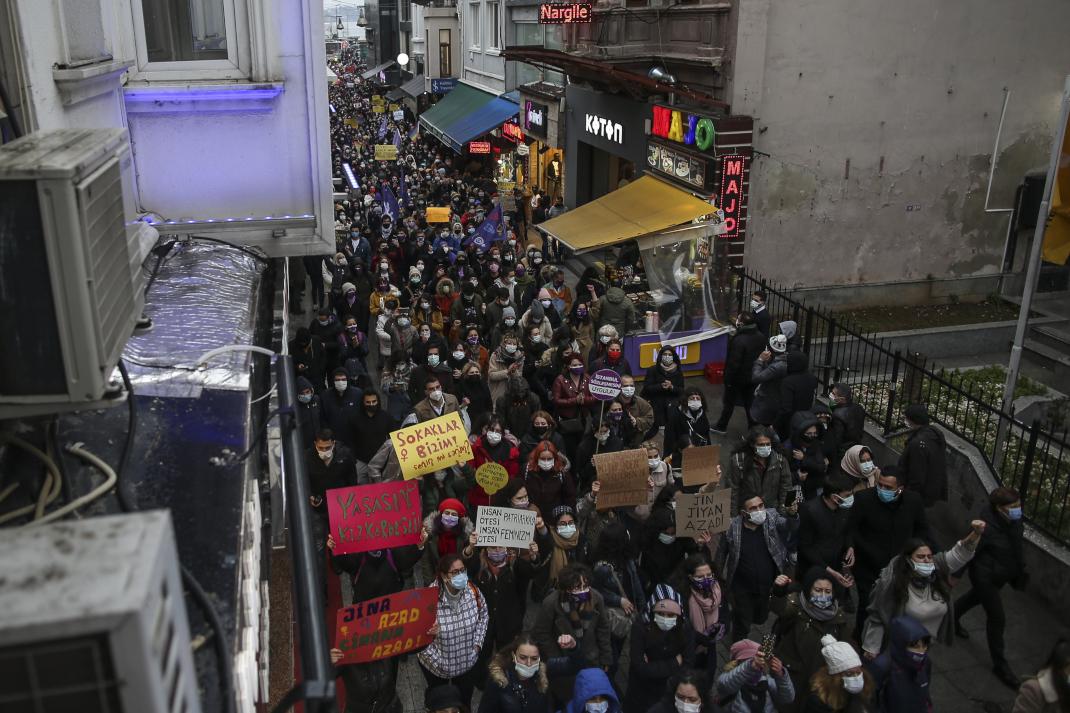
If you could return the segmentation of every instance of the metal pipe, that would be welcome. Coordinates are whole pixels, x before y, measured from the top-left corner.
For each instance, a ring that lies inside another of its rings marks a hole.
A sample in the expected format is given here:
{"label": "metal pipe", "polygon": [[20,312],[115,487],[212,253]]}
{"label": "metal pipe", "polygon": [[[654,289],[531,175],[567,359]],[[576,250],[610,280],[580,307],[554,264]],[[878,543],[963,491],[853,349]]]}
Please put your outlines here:
{"label": "metal pipe", "polygon": [[[1047,172],[1044,190],[1032,241],[1025,282],[1007,373],[1002,402],[1002,413],[1009,413],[1014,399],[1014,392],[1020,369],[1022,351],[1028,324],[1031,305],[1039,279],[1044,235],[1050,214],[1052,194],[1070,116],[1070,76],[1066,76],[1064,85],[1059,122],[1057,126]],[[997,464],[1001,462],[1000,456],[1006,435],[1006,426],[1002,424],[997,436],[994,452]]]}
{"label": "metal pipe", "polygon": [[295,616],[298,623],[302,674],[306,695],[306,711],[313,713],[330,709],[335,694],[333,668],[328,658],[329,646],[324,616],[325,608],[318,573],[317,553],[313,540],[309,501],[308,476],[298,421],[295,416],[296,390],[292,355],[279,355],[276,361],[276,376],[283,457],[283,475],[288,493],[287,504],[291,538],[290,547],[293,566],[293,586],[295,597]]}
{"label": "metal pipe", "polygon": [[1009,90],[1004,89],[1005,94],[990,164],[990,170],[986,194],[984,210],[987,213],[1010,213],[1014,208],[989,208],[989,202],[994,176],[994,172],[998,156],[998,151],[1007,108],[1010,94]]}

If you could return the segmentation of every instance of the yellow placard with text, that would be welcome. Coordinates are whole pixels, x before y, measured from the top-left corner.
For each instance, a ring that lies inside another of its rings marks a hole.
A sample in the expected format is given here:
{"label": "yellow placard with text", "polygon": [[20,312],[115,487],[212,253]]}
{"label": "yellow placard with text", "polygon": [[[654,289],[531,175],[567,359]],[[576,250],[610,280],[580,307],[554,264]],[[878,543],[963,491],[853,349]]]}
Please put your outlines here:
{"label": "yellow placard with text", "polygon": [[388,106],[389,110],[392,112],[396,111],[400,108],[399,104],[395,103],[390,103]]}
{"label": "yellow placard with text", "polygon": [[378,161],[389,161],[396,160],[398,156],[398,148],[392,144],[376,144],[374,147],[374,159]]}
{"label": "yellow placard with text", "polygon": [[355,118],[344,118],[344,124],[351,127],[356,128],[358,124]]}
{"label": "yellow placard with text", "polygon": [[381,114],[385,112],[385,107],[381,104],[373,104],[371,108],[373,114]]}
{"label": "yellow placard with text", "polygon": [[448,207],[432,207],[426,207],[426,220],[429,224],[434,223],[447,223],[450,221],[451,209]]}
{"label": "yellow placard with text", "polygon": [[467,432],[458,412],[454,412],[392,432],[390,437],[399,461],[404,479],[412,479],[471,460],[473,455]]}

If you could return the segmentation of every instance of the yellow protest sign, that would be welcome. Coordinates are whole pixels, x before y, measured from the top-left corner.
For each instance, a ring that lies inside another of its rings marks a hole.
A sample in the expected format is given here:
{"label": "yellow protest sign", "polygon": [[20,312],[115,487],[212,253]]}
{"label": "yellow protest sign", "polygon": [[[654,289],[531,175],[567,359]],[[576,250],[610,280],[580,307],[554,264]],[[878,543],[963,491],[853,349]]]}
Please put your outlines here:
{"label": "yellow protest sign", "polygon": [[401,467],[404,479],[411,479],[471,460],[473,455],[466,430],[459,414],[454,411],[434,419],[391,432],[390,437]]}
{"label": "yellow protest sign", "polygon": [[508,483],[509,477],[508,473],[504,466],[493,462],[487,462],[480,466],[476,471],[476,481],[489,496],[500,490]]}
{"label": "yellow protest sign", "polygon": [[385,112],[385,106],[381,104],[372,104],[372,113],[376,114],[380,114]]}
{"label": "yellow protest sign", "polygon": [[391,112],[397,111],[400,107],[397,103],[391,103],[387,106]]}
{"label": "yellow protest sign", "polygon": [[344,118],[344,124],[351,127],[356,128],[358,124],[355,118]]}
{"label": "yellow protest sign", "polygon": [[398,155],[398,148],[392,144],[376,144],[374,148],[374,159],[378,161],[389,161],[396,160]]}
{"label": "yellow protest sign", "polygon": [[426,210],[426,219],[428,223],[446,223],[450,222],[450,207],[428,207]]}

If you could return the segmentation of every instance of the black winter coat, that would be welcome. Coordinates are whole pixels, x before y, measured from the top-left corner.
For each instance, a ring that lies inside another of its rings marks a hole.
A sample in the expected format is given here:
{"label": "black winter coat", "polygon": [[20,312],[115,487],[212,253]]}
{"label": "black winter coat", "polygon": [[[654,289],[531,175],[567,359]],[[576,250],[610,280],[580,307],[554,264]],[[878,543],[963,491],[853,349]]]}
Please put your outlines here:
{"label": "black winter coat", "polygon": [[386,404],[381,402],[379,410],[370,418],[361,406],[360,412],[355,413],[350,420],[350,425],[353,432],[359,435],[354,444],[354,454],[357,460],[367,464],[389,436],[390,432],[396,429],[397,424],[386,410]]}
{"label": "black winter coat", "polygon": [[553,710],[547,675],[547,667],[545,663],[540,668],[539,673],[526,681],[521,681],[513,666],[506,670],[492,662],[488,669],[488,678],[477,713],[549,713]]}
{"label": "black winter coat", "polygon": [[907,440],[905,449],[899,460],[900,477],[904,480],[905,487],[920,494],[925,504],[930,505],[938,501],[946,501],[948,497],[948,485],[946,468],[945,441],[943,434],[933,426],[920,426]]}
{"label": "black winter coat", "polygon": [[[342,442],[336,442],[330,464],[325,463],[319,456],[315,448],[311,448],[306,451],[306,462],[309,479],[309,495],[324,498],[327,490],[335,488],[357,485],[355,464],[352,453]],[[326,516],[327,510],[325,500],[316,510]]]}
{"label": "black winter coat", "polygon": [[739,387],[751,386],[751,368],[754,362],[766,347],[767,340],[755,324],[740,326],[729,342],[725,364],[724,384]]}
{"label": "black winter coat", "polygon": [[319,394],[322,424],[333,431],[335,438],[352,447],[355,442],[355,436],[351,426],[352,418],[356,416],[362,407],[362,390],[355,386],[351,385],[340,395],[332,385]]}
{"label": "black winter coat", "polygon": [[380,556],[374,556],[367,552],[332,556],[334,563],[343,571],[350,575],[353,587],[353,602],[360,602],[385,596],[405,589],[405,578],[419,560],[423,553],[415,544],[381,551]]}
{"label": "black winter coat", "polygon": [[893,503],[884,503],[878,498],[876,489],[871,488],[856,493],[853,506],[849,512],[848,532],[855,551],[855,576],[862,579],[875,579],[892,558],[899,553],[909,539],[917,537],[931,540],[923,502],[917,493],[905,490]]}
{"label": "black winter coat", "polygon": [[[644,713],[655,704],[664,694],[668,679],[678,672],[693,667],[695,652],[694,630],[685,617],[679,617],[676,626],[667,632],[663,632],[651,621],[645,621],[639,616],[632,627],[630,641],[630,660],[628,694],[624,702],[624,713]],[[677,656],[681,656],[682,664],[677,661]]]}
{"label": "black winter coat", "polygon": [[1024,537],[1023,521],[1009,521],[991,506],[987,506],[979,516],[987,525],[969,565],[969,570],[972,582],[977,582],[979,578],[985,581],[999,584],[1008,582],[1021,584],[1021,578],[1025,571],[1025,564],[1023,551]]}
{"label": "black winter coat", "polygon": [[496,651],[506,646],[522,631],[527,601],[526,597],[528,586],[535,573],[535,567],[529,559],[515,558],[512,564],[501,569],[496,578],[488,568],[483,568],[479,555],[482,549],[477,549],[473,557],[463,560],[468,569],[470,578],[482,592],[488,608],[489,622],[484,648],[492,651]]}

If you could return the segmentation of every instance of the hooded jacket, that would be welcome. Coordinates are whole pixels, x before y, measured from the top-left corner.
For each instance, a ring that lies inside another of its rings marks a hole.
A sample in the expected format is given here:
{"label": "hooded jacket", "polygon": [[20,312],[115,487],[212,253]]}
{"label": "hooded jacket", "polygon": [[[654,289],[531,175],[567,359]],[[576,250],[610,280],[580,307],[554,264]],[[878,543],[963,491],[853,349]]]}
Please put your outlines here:
{"label": "hooded jacket", "polygon": [[786,357],[787,373],[780,383],[780,415],[786,419],[796,412],[809,411],[813,406],[818,387],[818,379],[808,370],[809,362],[808,356],[804,352],[792,350],[790,346]]}
{"label": "hooded jacket", "polygon": [[597,695],[605,696],[609,701],[610,705],[607,713],[621,713],[621,705],[616,693],[605,672],[600,669],[584,669],[576,677],[573,695],[570,701],[566,704],[563,713],[584,713],[586,702]]}
{"label": "hooded jacket", "polygon": [[781,411],[781,396],[780,383],[788,372],[787,353],[776,354],[769,362],[763,362],[757,359],[753,363],[751,370],[751,380],[756,386],[754,397],[749,414],[754,422],[766,425],[771,425],[775,422]]}
{"label": "hooded jacket", "polygon": [[311,448],[316,435],[321,430],[320,405],[319,398],[311,381],[303,376],[298,376],[296,380],[297,394],[307,390],[313,390],[311,402],[305,404],[298,401],[295,408],[300,429],[302,443],[305,448]]}
{"label": "hooded jacket", "polygon": [[945,449],[946,443],[943,434],[936,428],[930,425],[925,425],[916,429],[907,440],[905,448],[899,459],[899,466],[905,486],[911,490],[919,493],[927,506],[939,501],[946,501],[948,497],[948,486]]}
{"label": "hooded jacket", "polygon": [[892,620],[890,627],[890,645],[881,655],[868,664],[868,668],[875,678],[877,686],[876,702],[879,713],[926,713],[931,710],[930,681],[932,665],[928,655],[920,666],[915,663],[906,649],[910,643],[928,636],[926,629],[914,619],[908,616],[901,616]]}
{"label": "hooded jacket", "polygon": [[636,324],[635,306],[620,287],[613,286],[608,289],[605,295],[594,302],[591,311],[591,315],[598,328],[607,325],[612,325],[621,336],[627,334]]}
{"label": "hooded jacket", "polygon": [[725,364],[724,380],[725,384],[737,387],[746,387],[751,385],[751,369],[755,361],[765,348],[766,338],[759,331],[757,325],[752,323],[740,326],[729,342]]}
{"label": "hooded jacket", "polygon": [[512,664],[505,670],[496,658],[488,666],[488,679],[477,713],[550,713],[552,709],[546,663],[541,663],[537,674],[527,681],[521,681]]}

